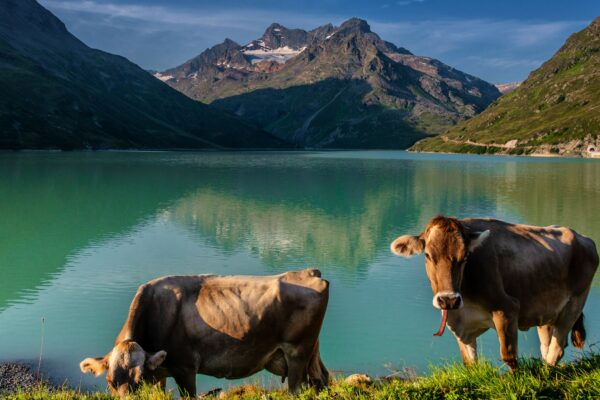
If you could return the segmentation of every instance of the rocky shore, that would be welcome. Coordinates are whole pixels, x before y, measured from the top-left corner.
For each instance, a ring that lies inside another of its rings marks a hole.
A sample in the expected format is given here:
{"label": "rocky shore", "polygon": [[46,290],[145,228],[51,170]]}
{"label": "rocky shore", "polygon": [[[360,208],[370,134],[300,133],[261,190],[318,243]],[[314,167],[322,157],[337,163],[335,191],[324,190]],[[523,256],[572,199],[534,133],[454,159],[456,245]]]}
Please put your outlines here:
{"label": "rocky shore", "polygon": [[29,390],[39,385],[42,380],[37,375],[35,371],[33,371],[31,366],[23,363],[0,363],[0,397],[2,394],[14,392],[20,389],[25,390]]}

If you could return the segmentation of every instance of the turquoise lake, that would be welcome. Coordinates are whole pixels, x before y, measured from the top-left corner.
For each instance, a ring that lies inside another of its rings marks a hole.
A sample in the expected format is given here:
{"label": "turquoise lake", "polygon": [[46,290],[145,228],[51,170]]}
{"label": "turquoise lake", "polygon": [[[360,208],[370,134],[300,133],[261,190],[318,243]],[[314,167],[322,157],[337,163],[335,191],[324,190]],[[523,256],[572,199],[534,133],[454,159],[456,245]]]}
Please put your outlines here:
{"label": "turquoise lake", "polygon": [[[389,251],[389,243],[401,234],[421,232],[428,220],[439,213],[460,217],[491,217],[537,225],[566,224],[600,243],[600,160],[414,154],[398,151],[344,152],[177,153],[169,152],[0,153],[0,360],[23,360],[37,364],[41,352],[42,370],[56,380],[85,388],[105,388],[104,379],[85,376],[79,372],[78,363],[87,356],[100,356],[108,352],[127,315],[128,306],[138,285],[156,277],[171,274],[274,274],[310,266],[319,268],[331,284],[330,301],[321,335],[322,360],[331,371],[342,373],[364,372],[381,375],[406,367],[425,373],[429,365],[460,360],[457,346],[450,332],[438,339],[432,336],[440,324],[440,312],[431,306],[432,295],[421,255],[408,260],[395,257]],[[588,343],[600,343],[600,279],[597,275],[585,309]],[[496,333],[490,330],[479,340],[480,353],[500,366]],[[537,332],[533,329],[520,335],[520,354],[539,356]],[[199,392],[236,383],[199,375]],[[278,379],[266,373],[252,379],[275,385]],[[582,354],[569,346],[568,358]]]}

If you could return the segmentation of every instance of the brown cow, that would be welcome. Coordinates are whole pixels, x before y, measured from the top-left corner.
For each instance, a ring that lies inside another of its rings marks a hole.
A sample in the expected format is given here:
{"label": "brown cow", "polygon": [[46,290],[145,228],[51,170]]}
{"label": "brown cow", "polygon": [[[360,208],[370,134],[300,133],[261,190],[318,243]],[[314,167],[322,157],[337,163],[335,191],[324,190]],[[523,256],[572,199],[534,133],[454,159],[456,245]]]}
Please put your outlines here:
{"label": "brown cow", "polygon": [[83,372],[98,375],[107,370],[106,379],[113,393],[122,396],[135,389],[144,381],[164,387],[167,376],[173,377],[183,395],[196,395],[196,373],[232,379],[244,378],[265,369],[288,380],[289,390],[297,392],[304,383],[321,388],[328,384],[328,372],[320,358],[318,338],[328,301],[328,282],[320,278],[321,273],[315,268],[273,276],[223,276],[207,275],[162,277],[140,286],[131,304],[127,320],[116,340],[114,348],[103,357],[84,359],[79,366]]}
{"label": "brown cow", "polygon": [[537,326],[540,341],[541,354],[546,363],[554,365],[562,358],[569,331],[574,345],[582,349],[585,336],[582,311],[598,264],[598,256],[595,244],[592,240],[568,228],[555,226],[540,227],[508,223],[492,219],[457,219],[438,216],[430,221],[424,232],[418,236],[400,236],[390,246],[395,255],[409,256],[425,251],[426,271],[434,293],[433,306],[442,310],[442,325],[438,334],[442,334],[445,322],[455,335],[464,363],[469,364],[477,360],[476,338],[490,328],[495,328],[498,335],[502,359],[514,370],[517,366],[517,351],[518,331]]}

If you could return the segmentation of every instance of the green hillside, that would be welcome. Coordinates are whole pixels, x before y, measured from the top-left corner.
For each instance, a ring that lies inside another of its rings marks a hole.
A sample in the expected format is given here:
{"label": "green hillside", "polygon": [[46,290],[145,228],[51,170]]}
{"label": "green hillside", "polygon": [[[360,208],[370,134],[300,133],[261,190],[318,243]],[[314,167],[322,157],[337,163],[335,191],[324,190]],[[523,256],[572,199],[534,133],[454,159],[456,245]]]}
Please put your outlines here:
{"label": "green hillside", "polygon": [[531,73],[527,80],[514,91],[500,98],[482,113],[449,129],[445,134],[418,142],[410,149],[416,151],[524,154],[589,155],[588,150],[598,150],[600,129],[600,16],[583,30],[572,35],[553,57]]}
{"label": "green hillside", "polygon": [[0,3],[0,85],[2,92],[0,99],[0,149],[198,148],[238,148],[283,147],[286,143],[235,116],[193,101],[167,86],[127,59],[90,48],[69,33],[61,21],[33,0],[5,0]]}

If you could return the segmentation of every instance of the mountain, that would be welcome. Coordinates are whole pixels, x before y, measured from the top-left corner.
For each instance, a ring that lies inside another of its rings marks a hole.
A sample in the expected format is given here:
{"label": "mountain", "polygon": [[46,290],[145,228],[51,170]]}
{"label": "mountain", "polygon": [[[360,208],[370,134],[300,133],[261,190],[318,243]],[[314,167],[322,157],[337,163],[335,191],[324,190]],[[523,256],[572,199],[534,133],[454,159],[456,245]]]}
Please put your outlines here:
{"label": "mountain", "polygon": [[286,28],[278,24],[270,25],[261,38],[244,45],[228,40],[207,50],[180,66],[155,74],[160,79],[192,98],[231,112],[296,145],[311,148],[406,148],[421,138],[441,133],[457,122],[473,116],[484,109],[501,94],[493,85],[428,57],[416,56],[409,51],[381,39],[364,20],[353,18],[336,27],[330,24],[308,31]]}
{"label": "mountain", "polygon": [[305,49],[307,45],[315,41],[324,39],[327,35],[333,31],[333,26],[329,24],[308,32],[301,29],[289,29],[277,23],[272,23],[267,29],[261,38],[253,41],[243,47],[244,53],[252,56],[252,52],[260,51],[265,52],[271,52],[286,48],[292,51],[299,52]]}
{"label": "mountain", "polygon": [[522,83],[520,82],[510,82],[506,83],[501,83],[495,84],[496,88],[500,91],[500,93],[504,95],[513,91]]}
{"label": "mountain", "polygon": [[62,22],[34,0],[1,0],[0,5],[0,85],[3,93],[0,97],[0,149],[163,148],[209,148],[282,147],[282,141],[235,116],[193,101],[157,80],[136,65],[121,57],[90,48],[69,33]]}
{"label": "mountain", "polygon": [[502,97],[486,110],[477,116],[452,128],[438,138],[426,139],[411,148],[416,151],[432,151],[519,154],[545,154],[583,156],[596,156],[600,145],[600,16],[587,27],[569,37],[566,42],[552,57],[536,70],[514,91]]}

